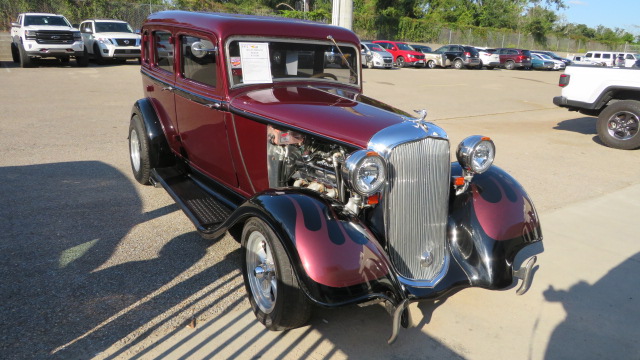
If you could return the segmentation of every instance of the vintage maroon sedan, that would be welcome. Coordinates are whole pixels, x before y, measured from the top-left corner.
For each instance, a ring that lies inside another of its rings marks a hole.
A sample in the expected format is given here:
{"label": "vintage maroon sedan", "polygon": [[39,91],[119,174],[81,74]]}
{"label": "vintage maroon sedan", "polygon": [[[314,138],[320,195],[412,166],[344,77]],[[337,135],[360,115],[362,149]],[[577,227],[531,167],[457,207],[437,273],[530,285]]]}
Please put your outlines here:
{"label": "vintage maroon sedan", "polygon": [[[522,280],[518,293],[524,293],[530,284],[535,257],[515,256],[524,248],[542,239],[538,216],[529,197],[515,179],[493,164],[495,145],[488,137],[471,136],[457,146],[457,162],[450,163],[450,143],[444,130],[424,120],[426,112],[416,117],[362,95],[360,44],[357,35],[343,28],[290,19],[221,14],[172,11],[152,14],[142,27],[142,71],[144,95],[133,107],[129,130],[131,166],[136,179],[143,184],[161,184],[205,237],[215,239],[228,232],[242,243],[245,287],[256,316],[271,331],[299,327],[308,320],[312,305],[331,307],[353,304],[385,303],[394,316],[392,342],[411,302],[437,298],[467,286],[506,290]],[[324,55],[336,47],[342,60],[328,63]]]}

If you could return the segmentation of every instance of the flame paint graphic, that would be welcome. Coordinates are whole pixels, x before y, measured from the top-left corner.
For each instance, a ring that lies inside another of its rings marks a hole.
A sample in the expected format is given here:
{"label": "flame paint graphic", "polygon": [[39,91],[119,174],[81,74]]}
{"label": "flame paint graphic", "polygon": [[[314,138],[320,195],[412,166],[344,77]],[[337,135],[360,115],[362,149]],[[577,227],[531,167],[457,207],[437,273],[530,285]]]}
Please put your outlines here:
{"label": "flame paint graphic", "polygon": [[[305,212],[298,201],[291,199],[296,212],[295,241],[303,266],[307,274],[311,279],[320,284],[333,287],[345,287],[364,283],[381,278],[388,273],[387,261],[381,251],[370,241],[356,241],[350,234],[356,235],[367,239],[375,237],[369,232],[364,233],[349,222],[338,220],[334,214],[325,214],[317,203],[313,202],[311,207],[303,203]],[[305,227],[304,216],[319,218],[320,224],[318,231]],[[338,226],[328,226],[327,221],[333,222]],[[337,237],[338,241],[331,241]]]}
{"label": "flame paint graphic", "polygon": [[[538,221],[532,203],[522,189],[517,184],[513,183],[505,177],[497,175],[504,181],[499,181],[492,175],[484,178],[479,185],[472,185],[473,197],[473,201],[475,213],[480,225],[487,235],[495,240],[500,241],[508,240],[525,235],[537,228]],[[505,188],[504,183],[512,186]]]}

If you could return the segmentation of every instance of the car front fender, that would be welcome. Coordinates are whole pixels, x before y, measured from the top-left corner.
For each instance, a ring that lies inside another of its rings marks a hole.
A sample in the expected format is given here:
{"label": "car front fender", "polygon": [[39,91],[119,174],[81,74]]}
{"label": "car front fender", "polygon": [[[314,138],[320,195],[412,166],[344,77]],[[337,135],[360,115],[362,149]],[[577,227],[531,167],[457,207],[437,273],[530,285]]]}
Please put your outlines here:
{"label": "car front fender", "polygon": [[303,288],[311,300],[323,306],[337,306],[379,298],[383,298],[394,303],[399,302],[398,296],[400,293],[392,275],[390,262],[383,249],[373,234],[359,219],[343,209],[341,205],[310,190],[285,189],[287,190],[272,190],[256,195],[241,207],[250,207],[254,209],[238,209],[246,216],[250,213],[257,214],[270,225],[282,242],[294,267]]}
{"label": "car front fender", "polygon": [[[451,254],[467,275],[472,285],[492,289],[503,289],[513,284],[513,271],[514,259],[519,251],[532,244],[543,240],[539,219],[533,203],[521,185],[512,176],[494,165],[485,173],[474,176],[467,191],[452,199],[448,228]],[[454,176],[461,174],[460,166],[455,162],[451,169]]]}

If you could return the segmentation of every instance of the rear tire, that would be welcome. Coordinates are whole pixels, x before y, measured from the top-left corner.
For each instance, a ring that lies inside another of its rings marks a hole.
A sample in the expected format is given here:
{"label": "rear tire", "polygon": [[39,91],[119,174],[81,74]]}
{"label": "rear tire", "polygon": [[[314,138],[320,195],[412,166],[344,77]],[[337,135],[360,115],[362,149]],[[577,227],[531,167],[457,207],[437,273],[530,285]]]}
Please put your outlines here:
{"label": "rear tire", "polygon": [[640,148],[640,134],[639,130],[640,124],[640,101],[630,100],[623,100],[610,105],[599,115],[596,126],[599,138],[606,146],[618,149],[629,150]]}
{"label": "rear tire", "polygon": [[505,64],[505,69],[508,70],[514,70],[515,68],[515,63],[512,61],[507,61]]}
{"label": "rear tire", "polygon": [[460,70],[464,68],[464,65],[462,60],[460,59],[455,59],[453,63],[453,67],[456,69]]}
{"label": "rear tire", "polygon": [[241,243],[243,251],[243,275],[251,306],[258,320],[269,330],[278,331],[290,329],[302,326],[308,321],[311,311],[311,305],[300,288],[294,269],[281,242],[270,227],[263,221],[255,217],[250,219],[245,223],[242,234]]}
{"label": "rear tire", "polygon": [[482,70],[483,68],[483,63],[481,60],[478,66],[477,64],[477,67],[475,67],[479,70]]}
{"label": "rear tire", "polygon": [[147,138],[144,125],[141,118],[136,113],[131,118],[129,130],[129,139],[130,161],[133,174],[135,178],[140,184],[145,185],[150,184],[150,176],[151,172],[149,143]]}

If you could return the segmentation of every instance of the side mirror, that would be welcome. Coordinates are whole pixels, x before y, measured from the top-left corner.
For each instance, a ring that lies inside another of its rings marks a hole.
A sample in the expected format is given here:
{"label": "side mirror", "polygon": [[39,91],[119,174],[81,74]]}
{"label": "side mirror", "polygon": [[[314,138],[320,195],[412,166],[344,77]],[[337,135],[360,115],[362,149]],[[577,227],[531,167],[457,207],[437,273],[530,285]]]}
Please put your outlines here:
{"label": "side mirror", "polygon": [[12,22],[11,25],[13,27],[20,27],[20,24],[17,22]]}
{"label": "side mirror", "polygon": [[86,28],[81,32],[91,34],[93,33],[92,29],[88,28]]}
{"label": "side mirror", "polygon": [[217,51],[217,47],[210,48],[206,48],[205,44],[203,42],[197,41],[198,42],[194,42],[191,46],[191,51],[193,55],[197,58],[201,58],[205,57],[208,53],[214,53]]}

